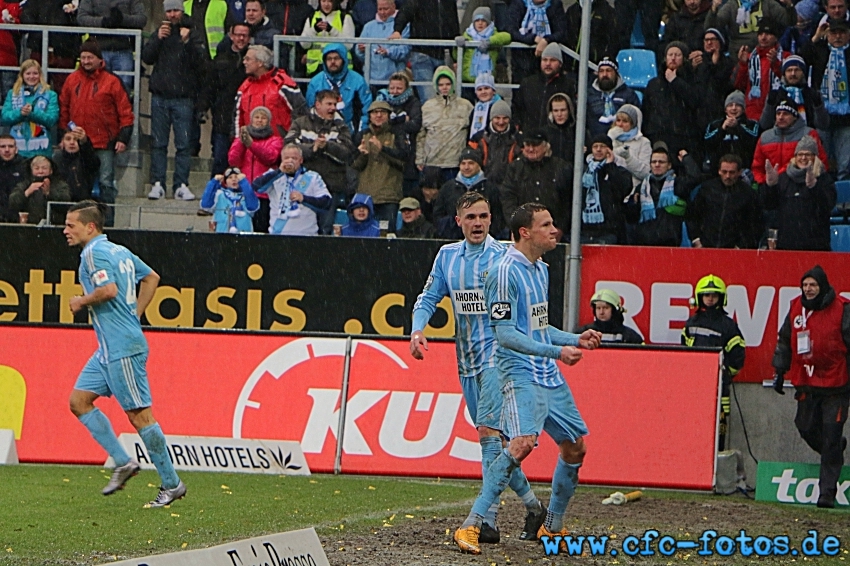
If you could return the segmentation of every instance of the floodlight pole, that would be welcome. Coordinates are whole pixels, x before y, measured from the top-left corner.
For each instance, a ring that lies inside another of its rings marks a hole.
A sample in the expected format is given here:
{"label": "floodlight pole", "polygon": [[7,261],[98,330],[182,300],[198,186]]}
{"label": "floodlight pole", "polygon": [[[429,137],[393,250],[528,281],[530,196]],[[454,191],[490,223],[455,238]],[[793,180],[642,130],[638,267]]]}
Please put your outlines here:
{"label": "floodlight pole", "polygon": [[573,196],[572,200],[569,263],[568,311],[567,318],[564,322],[564,330],[571,331],[577,327],[581,268],[581,242],[582,178],[584,167],[584,153],[587,112],[587,97],[590,29],[592,6],[591,0],[579,0],[582,10],[579,55],[579,66],[575,146],[573,169]]}

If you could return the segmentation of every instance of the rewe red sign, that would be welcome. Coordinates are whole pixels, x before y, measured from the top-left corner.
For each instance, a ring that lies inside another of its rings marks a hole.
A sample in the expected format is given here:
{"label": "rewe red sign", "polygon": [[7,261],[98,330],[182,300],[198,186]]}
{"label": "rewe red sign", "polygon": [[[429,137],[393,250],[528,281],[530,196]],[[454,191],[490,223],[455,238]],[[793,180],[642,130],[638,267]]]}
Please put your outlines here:
{"label": "rewe red sign", "polygon": [[[346,340],[326,337],[291,337],[267,334],[149,331],[147,335],[151,349],[148,366],[156,416],[167,434],[290,440],[299,441],[312,472],[332,472],[337,439]],[[679,487],[709,489],[713,483],[718,377],[718,354],[643,349],[589,351],[576,367],[562,368],[590,430],[589,452],[580,476],[585,483]],[[466,412],[457,376],[453,342],[432,342],[425,362],[411,359],[406,340],[354,340],[344,432],[342,468],[344,472],[453,477],[481,477],[477,434]],[[44,462],[103,463],[105,455],[67,409],[67,399],[76,376],[96,346],[93,332],[89,329],[0,326],[0,366],[8,366],[25,377],[26,399],[13,399],[9,407],[20,406],[25,414],[18,449],[21,461]],[[558,450],[545,434],[539,447],[523,466],[533,480],[550,480]],[[106,399],[98,404],[111,417],[117,433],[133,431],[116,402]],[[50,355],[32,355],[32,344],[49,344]]]}
{"label": "rewe red sign", "polygon": [[686,320],[693,312],[687,304],[699,279],[710,273],[720,276],[728,286],[728,304],[726,309],[739,325],[747,346],[745,368],[735,380],[758,382],[772,378],[773,370],[770,362],[776,345],[777,333],[788,312],[790,300],[800,294],[800,281],[803,274],[816,264],[820,264],[825,270],[834,289],[850,298],[850,256],[841,253],[762,251],[608,246],[589,246],[581,248],[583,257],[580,314],[581,324],[592,322],[592,314],[589,302],[596,289],[611,288],[620,294],[627,310],[625,323],[641,333],[647,344],[680,344],[680,334]]}

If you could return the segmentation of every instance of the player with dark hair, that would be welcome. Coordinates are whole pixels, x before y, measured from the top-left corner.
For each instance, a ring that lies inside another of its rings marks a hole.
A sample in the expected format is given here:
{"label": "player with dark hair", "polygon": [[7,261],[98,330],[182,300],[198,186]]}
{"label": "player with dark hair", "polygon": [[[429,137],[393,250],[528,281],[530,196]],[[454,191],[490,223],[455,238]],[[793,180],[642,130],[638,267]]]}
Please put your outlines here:
{"label": "player with dark hair", "polygon": [[152,404],[146,370],[148,346],[140,325],[140,317],[152,299],[160,276],[125,247],[111,243],[103,233],[106,205],[89,200],[72,205],[67,214],[64,232],[69,246],[82,246],[79,280],[86,294],[73,297],[69,301],[72,312],[77,313],[88,307],[96,333],[99,346],[80,373],[70,397],[70,407],[72,412],[113,459],[116,466],[109,482],[101,493],[109,495],[119,490],[140,468],[139,463],[130,457],[119,442],[108,419],[93,403],[98,397],[114,395],[141,437],[163,483],[157,496],[147,507],[163,507],[184,496],[187,489],[176,473],[167,451],[165,437],[151,410]]}
{"label": "player with dark hair", "polygon": [[[484,282],[488,274],[505,253],[507,247],[488,235],[491,219],[489,202],[480,192],[468,191],[458,199],[456,220],[464,235],[464,240],[443,246],[439,251],[423,291],[414,304],[410,352],[413,357],[421,360],[429,347],[423,331],[441,300],[447,296],[451,297],[454,309],[458,371],[464,396],[471,419],[477,427],[482,456],[482,469],[485,474],[490,464],[502,451],[501,426],[502,397],[495,355],[497,344],[487,319],[487,311],[484,296]],[[519,536],[520,540],[535,540],[538,529],[545,515],[541,504],[531,489],[525,476],[518,467],[513,471],[508,484],[524,502],[527,512],[525,527]],[[479,542],[496,543],[501,539],[496,526],[497,500],[483,512]]]}
{"label": "player with dark hair", "polygon": [[502,450],[485,472],[483,486],[468,517],[453,537],[463,553],[480,554],[479,535],[484,515],[492,503],[497,501],[515,471],[533,449],[541,432],[545,430],[559,446],[560,455],[552,478],[552,493],[545,520],[538,532],[538,537],[564,535],[563,514],[578,482],[578,470],[582,463],[586,449],[583,438],[587,433],[587,428],[576,407],[571,393],[557,365],[556,359],[572,366],[581,360],[583,354],[576,346],[588,349],[596,348],[600,342],[600,333],[590,329],[579,335],[555,329],[548,324],[548,267],[541,259],[544,253],[556,248],[558,231],[548,210],[538,203],[527,203],[516,209],[510,220],[510,228],[515,244],[508,248],[499,264],[486,277],[485,292],[490,321],[497,341],[496,357],[503,395],[502,431],[510,440],[508,447]]}

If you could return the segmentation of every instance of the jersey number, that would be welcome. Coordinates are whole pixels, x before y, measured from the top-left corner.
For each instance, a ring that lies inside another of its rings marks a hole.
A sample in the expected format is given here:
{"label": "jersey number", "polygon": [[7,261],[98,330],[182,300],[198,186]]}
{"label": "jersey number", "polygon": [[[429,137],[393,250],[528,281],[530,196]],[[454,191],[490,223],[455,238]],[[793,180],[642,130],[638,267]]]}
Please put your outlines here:
{"label": "jersey number", "polygon": [[128,258],[119,262],[119,272],[126,275],[126,281],[127,287],[125,295],[125,300],[127,304],[135,304],[137,300],[136,295],[135,266],[132,260]]}

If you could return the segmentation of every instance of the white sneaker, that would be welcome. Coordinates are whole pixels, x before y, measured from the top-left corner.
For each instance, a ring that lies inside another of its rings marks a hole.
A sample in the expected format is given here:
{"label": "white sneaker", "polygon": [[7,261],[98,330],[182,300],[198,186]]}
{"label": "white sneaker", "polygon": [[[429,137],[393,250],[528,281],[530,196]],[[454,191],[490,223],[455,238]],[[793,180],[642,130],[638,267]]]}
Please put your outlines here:
{"label": "white sneaker", "polygon": [[146,508],[154,508],[163,507],[169,505],[175,501],[184,497],[186,493],[186,487],[181,480],[176,488],[168,489],[161,487],[156,499],[145,505]]}
{"label": "white sneaker", "polygon": [[135,459],[131,459],[128,463],[123,466],[114,468],[110,481],[102,491],[103,495],[109,495],[123,488],[125,483],[132,477],[139,473],[140,467],[139,463]]}
{"label": "white sneaker", "polygon": [[155,182],[152,186],[147,198],[151,200],[158,200],[165,197],[165,191],[159,182]]}
{"label": "white sneaker", "polygon": [[174,194],[174,198],[179,200],[190,201],[195,200],[195,196],[185,184],[181,184],[181,186],[176,190]]}

